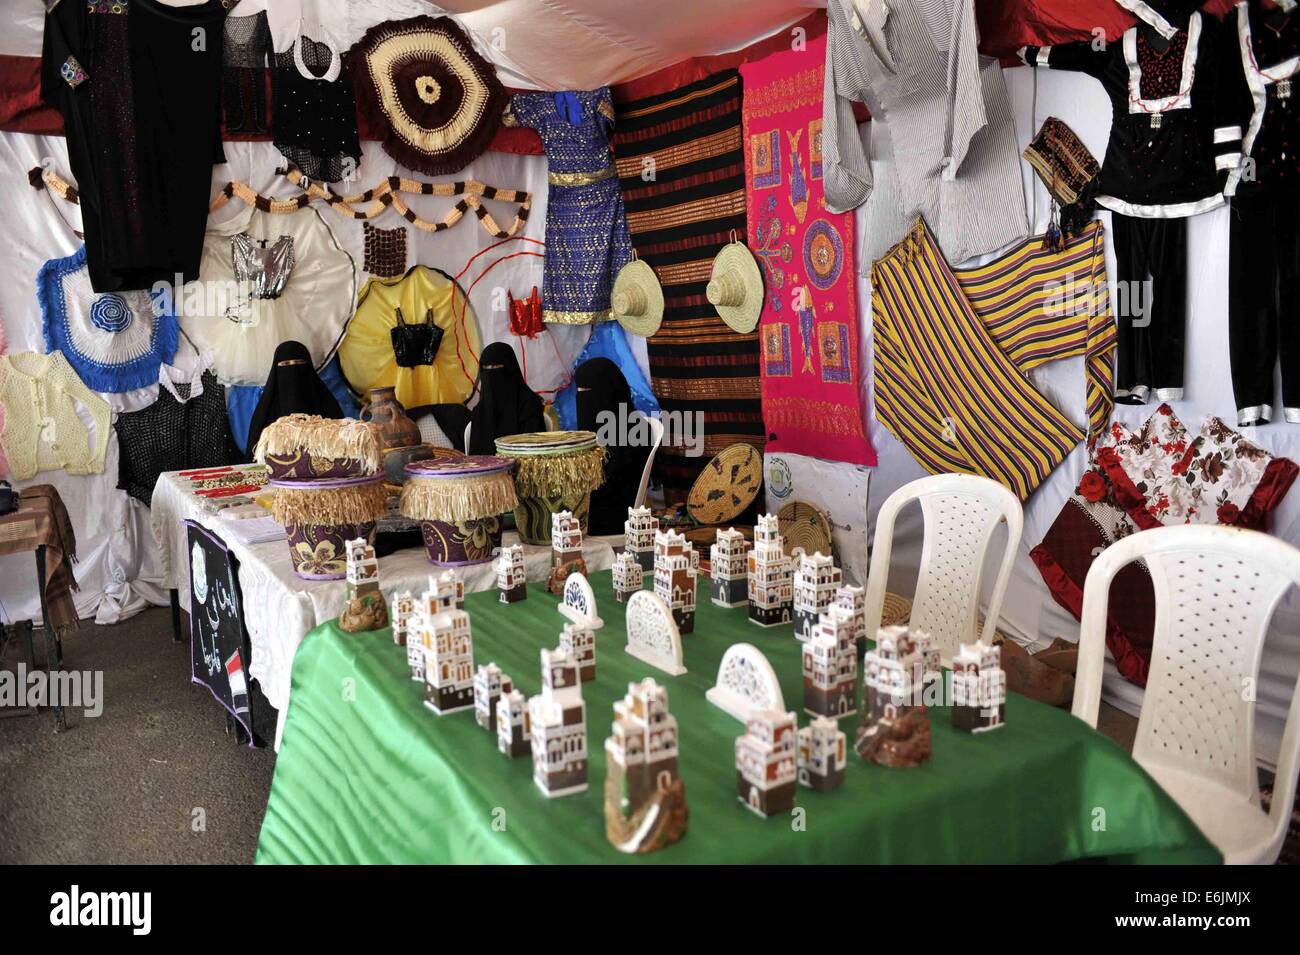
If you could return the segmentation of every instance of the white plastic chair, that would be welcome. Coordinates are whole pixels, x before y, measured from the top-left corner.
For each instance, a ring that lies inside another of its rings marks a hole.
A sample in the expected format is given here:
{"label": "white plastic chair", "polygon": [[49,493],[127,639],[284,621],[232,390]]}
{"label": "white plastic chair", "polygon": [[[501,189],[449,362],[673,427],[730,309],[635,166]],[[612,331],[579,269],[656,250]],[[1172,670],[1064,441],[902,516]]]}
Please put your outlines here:
{"label": "white plastic chair", "polygon": [[[550,414],[543,414],[544,422],[544,430],[548,432],[556,431],[557,427]],[[469,452],[471,431],[472,427],[472,421],[466,424],[464,435],[464,445],[467,455]]]}
{"label": "white plastic chair", "polygon": [[1092,564],[1085,582],[1073,714],[1095,727],[1100,703],[1109,593],[1115,574],[1133,560],[1145,560],[1154,585],[1156,611],[1151,661],[1132,754],[1223,853],[1226,863],[1273,864],[1280,853],[1292,812],[1300,753],[1300,687],[1293,693],[1278,760],[1271,810],[1266,816],[1260,805],[1254,742],[1254,701],[1264,640],[1274,608],[1289,586],[1300,585],[1300,550],[1267,534],[1228,527],[1198,525],[1157,528],[1124,538],[1103,551]]}
{"label": "white plastic chair", "polygon": [[[943,473],[912,481],[891,494],[881,506],[877,519],[864,607],[868,635],[873,635],[880,625],[888,582],[894,527],[899,510],[913,501],[919,501],[924,518],[924,539],[909,626],[930,635],[945,667],[963,642],[969,644],[981,636],[987,643],[993,640],[1012,566],[1022,535],[1023,509],[1015,495],[1004,486],[984,477]],[[1008,526],[1005,551],[991,595],[982,634],[977,631],[982,571],[993,532],[1001,522]]]}
{"label": "white plastic chair", "polygon": [[665,434],[665,427],[661,420],[653,417],[647,417],[646,420],[650,427],[653,438],[652,446],[644,467],[635,501],[636,508],[644,505],[647,494],[649,482],[653,464]]}

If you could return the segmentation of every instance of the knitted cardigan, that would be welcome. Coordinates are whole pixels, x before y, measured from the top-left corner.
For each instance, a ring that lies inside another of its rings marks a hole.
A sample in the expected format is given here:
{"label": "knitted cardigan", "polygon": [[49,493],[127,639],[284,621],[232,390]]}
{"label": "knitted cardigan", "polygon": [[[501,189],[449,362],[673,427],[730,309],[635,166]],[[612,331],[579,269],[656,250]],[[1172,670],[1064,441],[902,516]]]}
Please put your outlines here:
{"label": "knitted cardigan", "polygon": [[[0,401],[6,410],[0,440],[15,480],[26,480],[42,470],[64,469],[71,474],[103,473],[111,423],[111,409],[107,403],[84,384],[59,350],[44,355],[32,352],[0,356]],[[94,424],[93,447],[90,432],[77,413],[79,404],[87,410]]]}

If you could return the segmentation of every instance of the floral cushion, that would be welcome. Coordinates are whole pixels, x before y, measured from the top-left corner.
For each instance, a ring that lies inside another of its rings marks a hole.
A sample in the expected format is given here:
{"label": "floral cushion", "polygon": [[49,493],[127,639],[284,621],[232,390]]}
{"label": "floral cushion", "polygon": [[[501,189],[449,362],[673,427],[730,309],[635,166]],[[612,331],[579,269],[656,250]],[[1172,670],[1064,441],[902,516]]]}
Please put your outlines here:
{"label": "floral cushion", "polygon": [[1220,524],[1266,531],[1270,515],[1284,497],[1300,470],[1291,460],[1270,455],[1215,417],[1208,417],[1195,435],[1187,429],[1164,403],[1140,429],[1130,433],[1116,422],[1111,424],[1111,441],[1097,450],[1095,459],[1114,487],[1114,498],[1140,529],[1181,524]]}

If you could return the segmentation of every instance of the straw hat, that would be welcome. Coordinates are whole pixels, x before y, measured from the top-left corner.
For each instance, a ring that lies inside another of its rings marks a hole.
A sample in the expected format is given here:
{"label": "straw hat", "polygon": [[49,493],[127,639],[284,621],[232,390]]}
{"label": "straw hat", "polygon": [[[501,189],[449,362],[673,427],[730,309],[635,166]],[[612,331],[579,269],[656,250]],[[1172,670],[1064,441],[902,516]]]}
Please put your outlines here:
{"label": "straw hat", "polygon": [[635,257],[620,270],[616,277],[611,296],[611,311],[614,317],[630,333],[644,337],[650,337],[658,330],[662,321],[664,302],[663,290],[653,269],[644,261]]}
{"label": "straw hat", "polygon": [[758,263],[745,245],[734,240],[720,250],[715,258],[711,278],[706,289],[706,296],[726,324],[738,333],[748,334],[757,327],[763,300],[763,284]]}

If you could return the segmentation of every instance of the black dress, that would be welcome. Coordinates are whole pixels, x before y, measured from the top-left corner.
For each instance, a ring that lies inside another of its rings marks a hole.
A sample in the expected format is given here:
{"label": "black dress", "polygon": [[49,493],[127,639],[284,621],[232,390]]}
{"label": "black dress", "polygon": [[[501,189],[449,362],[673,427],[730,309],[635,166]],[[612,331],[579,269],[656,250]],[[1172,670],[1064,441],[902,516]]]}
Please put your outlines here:
{"label": "black dress", "polygon": [[227,415],[224,389],[212,372],[204,371],[200,379],[203,394],[193,395],[192,383],[184,382],[174,384],[181,401],[164,384],[155,403],[139,411],[119,414],[114,424],[119,443],[119,468],[118,487],[146,505],[150,504],[153,489],[160,474],[169,471],[222,466],[239,462],[241,458],[232,438]]}
{"label": "black dress", "polygon": [[224,7],[220,0],[184,7],[170,7],[153,0],[133,0],[129,3],[60,3],[47,13],[42,58],[42,96],[63,115],[72,172],[80,192],[90,277],[95,291],[148,288],[158,282],[197,279],[206,225],[212,165],[224,161],[220,124],[220,93]]}
{"label": "black dress", "polygon": [[282,155],[310,178],[330,182],[354,178],[362,155],[356,117],[356,102],[350,72],[343,66],[341,55],[325,44],[300,35],[291,50],[275,53],[272,77],[273,99],[273,140]]}

